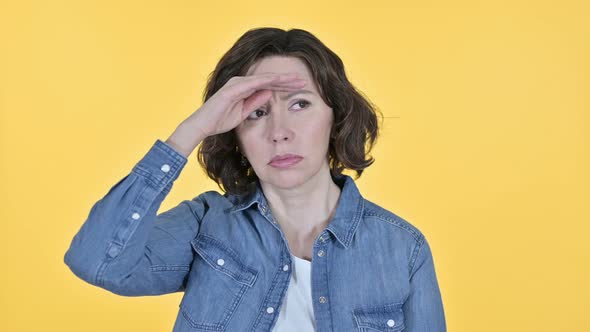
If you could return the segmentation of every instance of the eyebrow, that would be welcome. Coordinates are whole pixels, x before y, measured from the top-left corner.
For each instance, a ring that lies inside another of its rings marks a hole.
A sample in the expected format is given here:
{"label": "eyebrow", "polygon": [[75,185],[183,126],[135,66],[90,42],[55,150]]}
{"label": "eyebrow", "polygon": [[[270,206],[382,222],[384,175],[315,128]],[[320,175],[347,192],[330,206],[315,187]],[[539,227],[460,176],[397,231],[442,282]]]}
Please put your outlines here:
{"label": "eyebrow", "polygon": [[282,97],[280,97],[281,101],[282,99],[283,101],[288,99],[295,95],[300,94],[313,94],[313,92],[305,89],[300,89],[302,90],[297,90],[290,93]]}

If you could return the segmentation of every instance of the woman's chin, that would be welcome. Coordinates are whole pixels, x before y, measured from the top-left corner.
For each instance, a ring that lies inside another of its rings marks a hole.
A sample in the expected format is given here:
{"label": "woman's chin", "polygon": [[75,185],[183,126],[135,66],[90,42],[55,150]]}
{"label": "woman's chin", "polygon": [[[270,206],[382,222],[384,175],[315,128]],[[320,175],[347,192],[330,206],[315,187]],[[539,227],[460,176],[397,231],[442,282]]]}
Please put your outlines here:
{"label": "woman's chin", "polygon": [[282,171],[278,172],[276,171],[270,170],[262,177],[259,176],[260,181],[265,182],[275,187],[283,189],[287,189],[299,186],[307,180],[306,174],[300,170],[294,171],[296,170]]}
{"label": "woman's chin", "polygon": [[[278,188],[287,189],[298,187],[309,181],[315,177],[322,176],[323,171],[322,167],[315,168],[305,167],[292,168],[287,170],[277,170],[269,165],[263,171],[262,177],[257,173],[259,180]],[[329,169],[326,165],[325,171],[328,177]]]}

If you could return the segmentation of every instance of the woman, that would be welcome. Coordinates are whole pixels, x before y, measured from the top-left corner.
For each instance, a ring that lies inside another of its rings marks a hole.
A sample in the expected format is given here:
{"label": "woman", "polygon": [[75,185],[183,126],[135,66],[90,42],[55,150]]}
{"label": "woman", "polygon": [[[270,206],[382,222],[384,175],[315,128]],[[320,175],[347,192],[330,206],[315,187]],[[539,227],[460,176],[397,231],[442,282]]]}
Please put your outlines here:
{"label": "woman", "polygon": [[[137,296],[184,292],[173,331],[446,331],[444,312],[430,248],[423,234],[404,219],[362,197],[351,177],[342,173],[344,169],[355,170],[358,178],[374,159],[366,157],[379,134],[375,108],[348,82],[341,59],[309,32],[298,29],[259,28],[246,32],[222,58],[209,79],[203,105],[180,124],[165,143],[158,139],[143,158],[93,206],[87,219],[73,239],[64,259],[72,271],[85,281],[120,295]],[[196,146],[200,164],[225,193],[207,191],[160,214],[158,209]]]}

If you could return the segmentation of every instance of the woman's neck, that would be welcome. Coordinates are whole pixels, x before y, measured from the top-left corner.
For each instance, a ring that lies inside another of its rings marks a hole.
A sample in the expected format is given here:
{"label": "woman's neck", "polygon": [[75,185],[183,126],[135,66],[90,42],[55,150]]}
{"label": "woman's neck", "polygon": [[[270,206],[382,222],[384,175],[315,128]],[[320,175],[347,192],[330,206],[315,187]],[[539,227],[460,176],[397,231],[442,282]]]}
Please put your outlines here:
{"label": "woman's neck", "polygon": [[296,238],[306,238],[320,232],[327,226],[334,215],[339,201],[341,190],[339,186],[333,181],[330,175],[329,168],[325,168],[317,173],[300,186],[286,190],[277,188],[267,184],[261,183],[266,198],[274,219],[279,223],[284,231],[289,233]]}

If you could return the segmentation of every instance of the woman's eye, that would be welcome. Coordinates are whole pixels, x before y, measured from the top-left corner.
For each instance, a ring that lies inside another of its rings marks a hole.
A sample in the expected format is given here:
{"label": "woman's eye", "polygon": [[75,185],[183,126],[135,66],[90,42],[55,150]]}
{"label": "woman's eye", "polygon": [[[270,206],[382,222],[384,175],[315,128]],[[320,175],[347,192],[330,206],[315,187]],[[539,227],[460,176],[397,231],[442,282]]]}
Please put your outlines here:
{"label": "woman's eye", "polygon": [[[297,101],[294,105],[300,105],[301,108],[305,108],[310,104],[312,104],[309,101],[305,100],[301,100]],[[301,106],[302,104],[306,106]]]}
{"label": "woman's eye", "polygon": [[[254,111],[250,113],[250,115],[245,119],[248,120],[256,120],[265,115],[266,111],[262,109],[258,109]],[[309,101],[305,100],[300,100],[293,104],[294,105],[298,105],[302,108],[300,109],[306,108],[311,104]],[[251,116],[256,114],[256,117]]]}
{"label": "woman's eye", "polygon": [[[250,120],[254,120],[258,119],[260,116],[264,115],[265,111],[261,109],[258,109],[249,114],[250,115],[245,119]],[[251,117],[252,114],[255,114],[259,116],[259,117]]]}

